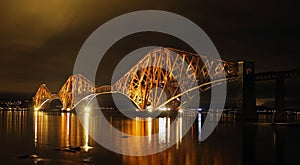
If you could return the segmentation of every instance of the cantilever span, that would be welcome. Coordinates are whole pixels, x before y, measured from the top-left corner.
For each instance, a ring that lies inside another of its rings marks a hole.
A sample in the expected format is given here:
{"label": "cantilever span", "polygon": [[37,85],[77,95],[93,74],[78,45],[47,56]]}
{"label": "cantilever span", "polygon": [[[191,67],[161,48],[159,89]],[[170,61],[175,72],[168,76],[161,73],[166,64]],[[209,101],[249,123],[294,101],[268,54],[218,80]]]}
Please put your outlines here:
{"label": "cantilever span", "polygon": [[194,91],[201,92],[207,91],[213,86],[237,79],[237,65],[234,63],[215,59],[171,48],[166,48],[162,47],[150,51],[135,65],[122,77],[112,85],[107,85],[98,87],[82,75],[78,74],[70,76],[57,94],[52,94],[45,84],[42,84],[39,88],[34,98],[34,107],[36,110],[44,108],[50,102],[55,99],[59,99],[62,103],[64,109],[69,110],[74,109],[77,105],[83,101],[88,102],[99,94],[116,93],[123,94],[135,104],[141,111],[149,108],[156,109],[165,106],[175,109],[181,106],[189,100],[195,95]]}
{"label": "cantilever span", "polygon": [[38,89],[33,99],[34,103],[34,109],[36,110],[43,109],[47,106],[48,106],[51,101],[57,99],[61,101],[63,108],[63,110],[69,110],[73,109],[75,104],[77,105],[77,104],[82,101],[80,99],[74,100],[74,98],[84,98],[89,95],[93,94],[95,90],[95,86],[93,83],[83,76],[79,74],[75,75],[73,75],[69,77],[65,83],[61,88],[57,94],[52,94],[52,92],[47,88],[46,84],[42,84]]}

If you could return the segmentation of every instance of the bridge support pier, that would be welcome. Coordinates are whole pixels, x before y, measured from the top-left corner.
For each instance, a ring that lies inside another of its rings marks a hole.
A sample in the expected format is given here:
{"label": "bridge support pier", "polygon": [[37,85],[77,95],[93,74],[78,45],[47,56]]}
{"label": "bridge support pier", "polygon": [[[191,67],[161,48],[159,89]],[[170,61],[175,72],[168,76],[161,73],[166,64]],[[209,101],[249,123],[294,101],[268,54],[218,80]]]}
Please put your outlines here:
{"label": "bridge support pier", "polygon": [[285,104],[285,100],[284,83],[284,79],[281,77],[276,79],[276,83],[275,100],[275,104],[276,112],[273,119],[275,119],[272,121],[278,122],[282,121],[286,121],[285,107],[284,104]]}
{"label": "bridge support pier", "polygon": [[238,120],[257,120],[256,105],[255,83],[255,70],[254,63],[252,62],[239,61],[238,64],[238,85],[237,83],[238,89],[238,107],[237,116],[236,116]]}

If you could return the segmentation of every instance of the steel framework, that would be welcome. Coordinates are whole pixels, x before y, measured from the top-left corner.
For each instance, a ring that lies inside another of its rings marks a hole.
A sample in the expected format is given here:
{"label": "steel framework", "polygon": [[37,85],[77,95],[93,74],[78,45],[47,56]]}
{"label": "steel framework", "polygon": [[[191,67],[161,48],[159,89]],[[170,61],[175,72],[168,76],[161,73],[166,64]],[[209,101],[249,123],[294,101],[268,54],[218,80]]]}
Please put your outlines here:
{"label": "steel framework", "polygon": [[65,83],[61,88],[57,94],[52,94],[50,90],[47,88],[45,84],[42,84],[37,91],[33,99],[34,101],[34,109],[38,110],[49,104],[46,103],[50,103],[53,100],[57,99],[61,101],[63,108],[63,110],[70,110],[72,109],[81,102],[85,97],[95,93],[95,86],[93,83],[83,76],[79,74],[77,74],[69,77]]}
{"label": "steel framework", "polygon": [[99,94],[114,93],[119,93],[124,95],[130,99],[140,110],[150,109],[157,109],[166,106],[175,109],[183,105],[197,93],[206,91],[215,85],[221,84],[226,81],[237,80],[237,64],[215,59],[171,48],[166,48],[162,47],[150,51],[134,66],[122,77],[111,86],[105,86],[97,87],[82,75],[76,75],[70,76],[57,95],[51,93],[45,84],[41,85],[34,98],[34,105],[35,109],[40,109],[45,103],[55,99],[61,100],[64,109],[72,109],[82,101],[85,100],[89,100]]}

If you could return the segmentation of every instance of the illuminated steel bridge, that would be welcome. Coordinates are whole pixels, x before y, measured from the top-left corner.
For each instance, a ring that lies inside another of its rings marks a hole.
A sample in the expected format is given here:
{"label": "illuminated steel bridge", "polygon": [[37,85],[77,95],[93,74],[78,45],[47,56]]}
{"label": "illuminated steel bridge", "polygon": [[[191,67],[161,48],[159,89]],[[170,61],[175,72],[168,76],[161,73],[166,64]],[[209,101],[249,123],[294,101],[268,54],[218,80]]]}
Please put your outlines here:
{"label": "illuminated steel bridge", "polygon": [[43,109],[48,106],[51,101],[57,99],[61,101],[64,110],[73,110],[80,102],[90,103],[88,102],[99,94],[118,93],[123,95],[130,99],[140,110],[145,110],[149,108],[156,109],[167,106],[175,109],[181,106],[190,100],[196,94],[207,91],[213,86],[222,84],[225,82],[236,80],[238,79],[238,64],[215,59],[171,48],[166,48],[162,47],[150,51],[134,66],[122,77],[112,85],[96,87],[96,85],[82,75],[78,74],[70,76],[57,94],[53,94],[43,83],[38,89],[33,99],[35,110]]}

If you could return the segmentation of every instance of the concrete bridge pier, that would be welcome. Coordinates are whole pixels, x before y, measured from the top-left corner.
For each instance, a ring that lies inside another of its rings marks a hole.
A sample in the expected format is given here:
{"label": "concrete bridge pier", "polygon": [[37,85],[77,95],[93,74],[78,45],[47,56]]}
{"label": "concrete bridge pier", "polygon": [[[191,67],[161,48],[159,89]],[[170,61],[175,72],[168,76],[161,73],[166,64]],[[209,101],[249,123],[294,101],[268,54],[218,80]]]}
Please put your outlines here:
{"label": "concrete bridge pier", "polygon": [[286,121],[285,106],[284,107],[285,102],[285,98],[284,85],[284,78],[280,77],[276,79],[275,100],[276,113],[275,114],[273,117],[273,122],[277,122],[284,121],[282,122]]}
{"label": "concrete bridge pier", "polygon": [[238,80],[237,84],[238,90],[238,107],[237,116],[236,116],[238,120],[257,120],[256,106],[256,102],[255,81],[255,69],[254,64],[253,62],[239,61],[238,64]]}

